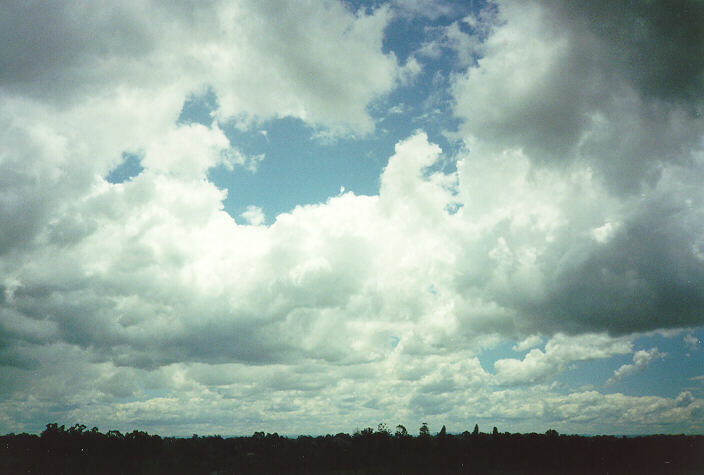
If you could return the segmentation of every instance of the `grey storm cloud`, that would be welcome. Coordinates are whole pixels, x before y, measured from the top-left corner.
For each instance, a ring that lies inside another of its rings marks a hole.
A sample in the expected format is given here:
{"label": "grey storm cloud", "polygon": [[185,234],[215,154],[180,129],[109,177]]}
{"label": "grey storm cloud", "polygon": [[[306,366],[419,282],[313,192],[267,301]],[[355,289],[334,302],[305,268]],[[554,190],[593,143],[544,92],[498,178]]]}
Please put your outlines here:
{"label": "grey storm cloud", "polygon": [[699,206],[691,208],[683,203],[665,201],[650,203],[622,225],[609,242],[586,249],[570,249],[555,267],[551,276],[550,289],[545,298],[533,305],[518,306],[538,319],[548,319],[548,326],[570,332],[581,332],[587,330],[605,330],[617,335],[663,328],[673,328],[701,325],[704,321],[701,310],[704,300],[700,290],[704,284],[704,268],[697,248],[704,233],[703,217]]}
{"label": "grey storm cloud", "polygon": [[[476,66],[454,80],[455,114],[463,120],[459,130],[470,137],[468,148],[479,154],[488,149],[503,152],[520,150],[530,162],[530,172],[539,183],[539,176],[556,172],[568,176],[582,170],[603,186],[596,197],[583,187],[573,185],[573,204],[567,204],[570,224],[539,252],[533,267],[539,269],[541,290],[530,295],[520,292],[499,293],[497,300],[523,317],[513,320],[523,332],[565,331],[571,333],[602,331],[618,334],[700,325],[704,322],[701,311],[704,268],[701,249],[704,232],[701,191],[704,70],[704,32],[700,26],[704,13],[703,2],[508,2],[499,2],[499,13]],[[506,252],[513,255],[527,237],[496,228],[495,235],[506,239]],[[555,202],[564,198],[554,194]]]}
{"label": "grey storm cloud", "polygon": [[522,147],[536,163],[563,166],[585,162],[591,164],[604,179],[612,193],[639,193],[642,185],[657,182],[663,163],[689,164],[692,150],[699,147],[704,120],[702,91],[704,84],[704,61],[698,52],[704,48],[704,34],[699,26],[704,7],[700,2],[501,2],[500,14],[476,68],[469,68],[465,80],[456,81],[457,115],[464,120],[461,131],[507,146]]}
{"label": "grey storm cloud", "polygon": [[[38,97],[59,104],[78,99],[84,94],[86,85],[92,83],[94,87],[111,78],[102,73],[101,63],[106,57],[138,60],[144,57],[153,47],[154,39],[147,15],[149,7],[137,8],[132,4],[97,1],[82,5],[65,2],[8,2],[0,6],[0,41],[7,46],[0,53],[0,87],[6,91]],[[166,8],[160,15],[166,15]]]}
{"label": "grey storm cloud", "polygon": [[632,2],[627,0],[582,2],[578,1],[558,1],[546,0],[545,4],[568,24],[575,43],[595,41],[602,43],[605,62],[612,71],[617,71],[633,83],[642,97],[677,103],[689,109],[690,113],[701,116],[702,110],[704,83],[704,58],[700,53],[704,47],[704,31],[701,27],[701,22],[704,17],[704,3],[698,0]]}

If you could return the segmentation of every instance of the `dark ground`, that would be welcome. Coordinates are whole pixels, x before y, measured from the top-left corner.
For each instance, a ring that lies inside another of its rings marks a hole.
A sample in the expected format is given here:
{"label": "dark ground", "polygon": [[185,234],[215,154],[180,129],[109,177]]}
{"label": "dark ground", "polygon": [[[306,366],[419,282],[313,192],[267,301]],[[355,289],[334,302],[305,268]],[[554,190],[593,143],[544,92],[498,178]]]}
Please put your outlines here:
{"label": "dark ground", "polygon": [[25,434],[0,436],[0,473],[5,474],[212,474],[269,473],[361,474],[402,473],[406,474],[466,472],[496,474],[559,473],[621,473],[626,474],[661,473],[704,474],[704,436],[662,435],[629,438],[608,436],[585,437],[558,435],[554,430],[544,434],[476,433],[425,435],[416,437],[369,429],[351,435],[342,433],[316,437],[287,438],[259,432],[250,437],[223,438],[218,436],[184,438],[162,437],[138,431],[123,434],[117,431],[102,432],[79,425],[67,428],[50,423],[41,435]]}

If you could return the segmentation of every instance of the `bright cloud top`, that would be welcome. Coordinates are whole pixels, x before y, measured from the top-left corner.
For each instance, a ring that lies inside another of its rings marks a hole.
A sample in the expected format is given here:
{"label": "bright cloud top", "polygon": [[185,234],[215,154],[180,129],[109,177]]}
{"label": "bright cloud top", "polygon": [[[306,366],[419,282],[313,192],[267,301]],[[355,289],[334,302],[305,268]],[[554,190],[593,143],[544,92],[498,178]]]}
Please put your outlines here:
{"label": "bright cloud top", "polygon": [[[702,100],[692,93],[704,69],[674,77],[663,74],[650,86],[628,64],[652,43],[638,40],[608,54],[621,40],[592,28],[634,27],[628,18],[587,8],[574,13],[550,2],[502,2],[471,13],[441,2],[428,9],[390,4],[370,9],[332,2],[219,2],[191,7],[166,7],[160,4],[91,4],[87,13],[69,2],[46,9],[23,4],[2,6],[3,34],[15,39],[0,57],[0,162],[0,286],[0,364],[7,380],[0,391],[0,431],[35,430],[50,419],[124,428],[138,426],[167,433],[334,432],[384,421],[412,426],[424,420],[464,429],[479,420],[507,424],[507,429],[610,432],[692,431],[701,426],[704,410],[701,387],[682,386],[650,393],[624,386],[678,352],[640,349],[640,338],[676,339],[699,362],[704,280]],[[434,116],[413,115],[429,103],[393,106],[419,127],[395,138],[373,196],[343,190],[321,203],[294,203],[288,212],[272,217],[256,202],[235,215],[224,205],[229,190],[215,185],[211,171],[256,175],[268,157],[244,152],[237,134],[262,135],[256,125],[285,118],[302,121],[313,137],[363,143],[395,132],[373,113],[385,98],[421,87],[427,64],[443,60],[430,85],[446,81],[452,100],[430,104],[442,114],[460,119],[458,128],[430,137]],[[412,52],[394,52],[393,31],[414,18],[436,23]],[[179,120],[185,100],[209,89],[217,99],[206,124]],[[661,24],[662,11],[639,12],[651,41],[702,41],[695,29],[677,37]],[[579,385],[569,379],[573,368],[609,361],[609,373]],[[140,168],[129,180],[105,179],[129,156],[138,156]],[[614,24],[592,22],[602,14]]]}

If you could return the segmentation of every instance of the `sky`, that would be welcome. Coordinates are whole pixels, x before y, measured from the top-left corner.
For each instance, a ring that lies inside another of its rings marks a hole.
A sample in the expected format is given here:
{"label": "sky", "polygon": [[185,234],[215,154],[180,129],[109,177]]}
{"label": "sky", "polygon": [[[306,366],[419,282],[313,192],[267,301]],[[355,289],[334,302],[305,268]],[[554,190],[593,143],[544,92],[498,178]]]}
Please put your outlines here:
{"label": "sky", "polygon": [[296,1],[264,0],[169,2],[1,2],[0,7],[0,341],[0,433],[40,432],[48,422],[168,435],[277,433],[321,434],[403,423],[412,434],[426,421],[432,431],[489,430],[591,434],[702,433],[704,426],[704,52],[704,3],[603,1]]}

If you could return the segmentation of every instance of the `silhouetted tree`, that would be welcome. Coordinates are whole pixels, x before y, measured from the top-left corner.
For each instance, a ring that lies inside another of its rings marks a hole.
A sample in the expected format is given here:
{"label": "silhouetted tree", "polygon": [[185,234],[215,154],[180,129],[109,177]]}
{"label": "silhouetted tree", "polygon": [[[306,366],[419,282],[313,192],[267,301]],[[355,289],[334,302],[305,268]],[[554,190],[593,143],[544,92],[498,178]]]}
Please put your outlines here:
{"label": "silhouetted tree", "polygon": [[368,427],[352,436],[343,433],[313,437],[303,435],[294,439],[256,432],[248,437],[194,436],[190,438],[161,437],[137,430],[124,434],[114,430],[103,434],[96,429],[87,430],[81,423],[67,428],[51,423],[39,436],[31,434],[0,435],[0,474],[34,473],[39,474],[77,474],[94,473],[107,474],[146,473],[155,474],[220,473],[453,473],[471,468],[473,473],[701,473],[704,466],[704,436],[664,435],[639,437],[585,436],[560,436],[553,428],[542,434],[500,434],[494,427],[493,438],[480,433],[477,424],[473,435],[465,430],[460,438],[448,435],[444,426],[435,438],[430,438],[427,422],[422,424],[417,438],[409,436],[404,426],[397,426],[396,438],[387,437],[388,428],[380,425],[378,433]]}
{"label": "silhouetted tree", "polygon": [[476,436],[480,433],[479,432],[478,424],[475,424],[474,431],[473,429],[472,435]]}
{"label": "silhouetted tree", "polygon": [[498,430],[496,426],[494,426],[492,431],[492,435],[495,436],[495,437],[499,435]]}
{"label": "silhouetted tree", "polygon": [[83,424],[74,424],[73,426],[68,429],[68,433],[74,435],[81,435],[86,428],[87,427]]}
{"label": "silhouetted tree", "polygon": [[406,437],[408,434],[406,427],[400,424],[396,426],[395,436],[400,438],[401,437]]}

